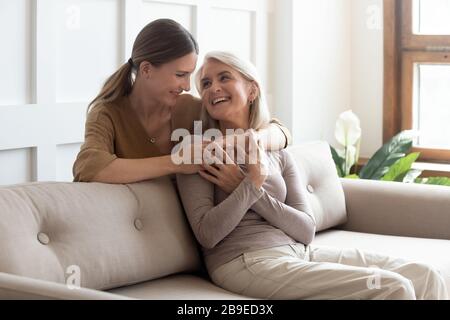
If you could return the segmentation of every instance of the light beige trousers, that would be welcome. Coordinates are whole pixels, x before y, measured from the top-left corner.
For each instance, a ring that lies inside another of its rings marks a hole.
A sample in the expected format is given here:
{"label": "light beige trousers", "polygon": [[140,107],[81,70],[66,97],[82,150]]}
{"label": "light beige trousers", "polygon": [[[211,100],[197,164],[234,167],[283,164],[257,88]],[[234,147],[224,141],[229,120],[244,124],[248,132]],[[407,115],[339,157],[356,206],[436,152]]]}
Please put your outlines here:
{"label": "light beige trousers", "polygon": [[421,263],[409,262],[401,259],[349,248],[345,249],[321,246],[298,244],[288,245],[248,252],[216,269],[210,276],[214,283],[230,291],[247,296],[265,299],[448,299],[447,290],[443,279],[439,272],[428,265]]}

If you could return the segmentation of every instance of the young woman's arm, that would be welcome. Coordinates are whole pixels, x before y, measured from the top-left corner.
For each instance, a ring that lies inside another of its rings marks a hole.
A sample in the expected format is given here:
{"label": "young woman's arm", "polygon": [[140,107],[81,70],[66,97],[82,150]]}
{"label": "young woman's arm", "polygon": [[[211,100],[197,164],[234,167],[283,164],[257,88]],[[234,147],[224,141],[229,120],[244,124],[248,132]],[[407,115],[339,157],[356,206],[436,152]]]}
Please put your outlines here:
{"label": "young woman's arm", "polygon": [[196,165],[177,165],[172,162],[170,155],[166,156],[138,159],[126,159],[118,158],[114,151],[114,145],[115,133],[113,122],[108,113],[100,108],[91,110],[86,121],[85,140],[73,166],[74,181],[82,182],[123,183],[130,183],[147,180],[175,173],[196,173],[200,167]]}
{"label": "young woman's arm", "polygon": [[272,151],[276,151],[284,149],[291,144],[292,140],[291,134],[289,130],[285,127],[284,127],[280,121],[274,118],[271,121],[269,126],[265,129],[261,129],[257,131],[259,140],[262,147],[266,150]]}
{"label": "young woman's arm", "polygon": [[[286,148],[291,142],[291,136],[289,130],[282,125],[277,119],[273,119],[267,128],[252,131],[257,135],[258,144],[265,150],[272,151],[278,151]],[[234,137],[235,136],[229,135],[224,137],[221,139],[216,139],[216,141],[222,141],[222,147],[226,148],[225,140],[233,141]],[[244,134],[247,135],[248,131]]]}
{"label": "young woman's arm", "polygon": [[192,174],[198,172],[199,166],[197,165],[175,165],[172,161],[170,155],[166,156],[138,159],[116,159],[98,173],[90,180],[91,182],[112,183],[122,184],[148,180],[168,175],[177,173]]}

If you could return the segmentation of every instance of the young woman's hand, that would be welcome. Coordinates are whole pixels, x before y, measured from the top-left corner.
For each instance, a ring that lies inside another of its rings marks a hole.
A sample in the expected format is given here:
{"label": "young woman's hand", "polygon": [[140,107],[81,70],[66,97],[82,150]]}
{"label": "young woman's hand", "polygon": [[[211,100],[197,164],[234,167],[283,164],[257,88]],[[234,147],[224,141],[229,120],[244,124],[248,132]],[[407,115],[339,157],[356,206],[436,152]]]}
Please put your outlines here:
{"label": "young woman's hand", "polygon": [[172,152],[171,157],[173,169],[175,173],[186,174],[193,174],[197,173],[201,169],[201,165],[203,162],[203,156],[204,150],[209,143],[205,142],[200,139],[194,139],[193,135],[184,138],[183,142],[179,143],[176,147]]}
{"label": "young woman's hand", "polygon": [[236,145],[240,145],[245,148],[247,154],[249,151],[249,144],[250,146],[249,140],[250,138],[256,140],[257,145],[261,144],[260,143],[260,138],[258,132],[252,129],[249,129],[241,132],[237,131],[235,133],[219,137],[218,137],[213,141],[220,145],[223,149],[228,151],[227,147],[236,150]]}
{"label": "young woman's hand", "polygon": [[245,175],[241,168],[235,163],[218,143],[212,141],[207,147],[205,154],[206,158],[199,173],[203,178],[215,184],[225,192],[228,194],[232,193],[239,185],[245,177]]}

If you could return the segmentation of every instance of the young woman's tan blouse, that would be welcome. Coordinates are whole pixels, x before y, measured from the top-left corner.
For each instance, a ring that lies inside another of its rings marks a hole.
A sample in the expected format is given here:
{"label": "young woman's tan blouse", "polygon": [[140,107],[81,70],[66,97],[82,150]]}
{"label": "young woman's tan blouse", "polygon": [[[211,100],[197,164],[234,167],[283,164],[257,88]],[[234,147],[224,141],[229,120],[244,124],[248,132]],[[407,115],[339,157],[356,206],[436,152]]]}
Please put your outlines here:
{"label": "young woman's tan blouse", "polygon": [[[88,114],[85,127],[85,141],[81,148],[73,166],[74,181],[79,182],[87,182],[92,181],[93,177],[110,163],[117,158],[136,159],[163,156],[157,147],[150,140],[135,113],[131,108],[128,97],[124,97],[117,101],[118,102],[95,106]],[[194,121],[200,119],[201,104],[200,100],[190,95],[186,94],[179,98],[172,114],[172,130],[179,128],[184,128],[192,132]],[[277,123],[284,134],[289,145],[291,137],[289,130],[283,126],[278,120],[274,119],[271,122]]]}

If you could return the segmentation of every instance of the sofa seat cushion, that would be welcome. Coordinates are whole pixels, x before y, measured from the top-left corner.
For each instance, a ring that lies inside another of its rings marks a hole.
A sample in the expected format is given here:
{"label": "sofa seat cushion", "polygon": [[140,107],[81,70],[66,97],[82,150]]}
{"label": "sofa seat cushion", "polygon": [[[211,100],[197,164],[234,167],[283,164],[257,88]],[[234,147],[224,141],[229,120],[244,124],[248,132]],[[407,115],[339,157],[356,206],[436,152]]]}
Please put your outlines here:
{"label": "sofa seat cushion", "polygon": [[225,290],[215,285],[209,280],[197,275],[189,274],[178,274],[162,278],[133,285],[110,290],[107,292],[134,298],[141,299],[164,300],[227,300],[232,299],[236,300],[245,299],[252,299]]}
{"label": "sofa seat cushion", "polygon": [[383,235],[337,230],[328,230],[315,235],[316,237],[311,245],[337,247],[357,248],[361,250],[374,252],[418,262],[430,264],[441,272],[446,282],[447,288],[450,288],[450,254],[450,240],[431,239],[407,237]]}

